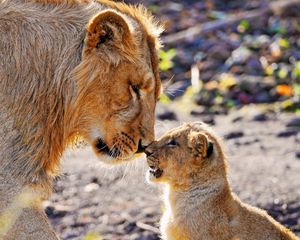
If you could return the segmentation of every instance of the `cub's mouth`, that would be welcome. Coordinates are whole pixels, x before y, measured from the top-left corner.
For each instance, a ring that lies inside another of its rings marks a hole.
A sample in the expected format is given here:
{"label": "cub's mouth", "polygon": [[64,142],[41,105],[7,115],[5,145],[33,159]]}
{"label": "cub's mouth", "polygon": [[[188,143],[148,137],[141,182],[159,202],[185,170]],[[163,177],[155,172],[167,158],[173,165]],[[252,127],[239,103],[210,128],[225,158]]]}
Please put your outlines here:
{"label": "cub's mouth", "polygon": [[163,169],[159,168],[159,160],[151,156],[148,156],[147,158],[147,162],[150,169],[149,170],[150,175],[156,178],[160,178],[161,177],[163,173]]}

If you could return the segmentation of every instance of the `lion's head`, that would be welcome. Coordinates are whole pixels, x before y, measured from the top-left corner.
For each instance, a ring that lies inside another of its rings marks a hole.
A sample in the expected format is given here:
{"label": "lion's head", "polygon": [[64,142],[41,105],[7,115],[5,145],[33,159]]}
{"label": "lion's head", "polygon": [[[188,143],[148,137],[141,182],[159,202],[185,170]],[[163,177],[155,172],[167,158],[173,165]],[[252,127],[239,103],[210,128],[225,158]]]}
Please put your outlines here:
{"label": "lion's head", "polygon": [[148,180],[155,182],[164,182],[182,188],[191,186],[194,183],[204,182],[215,177],[219,177],[224,175],[225,162],[225,158],[220,140],[218,138],[206,124],[200,122],[196,122],[191,124],[185,124],[177,128],[171,130],[166,133],[159,139],[150,144],[146,149],[147,159],[150,169],[148,173]]}
{"label": "lion's head", "polygon": [[[140,23],[132,15],[109,9],[97,14],[88,22],[81,63],[77,68],[74,75],[77,80],[78,96],[76,106],[79,122],[78,132],[92,145],[97,155],[101,156],[101,160],[110,163],[115,163],[131,159],[145,147],[154,140],[154,114],[156,102],[160,91],[160,82],[158,68],[157,46],[158,44],[157,33]],[[146,14],[140,9],[134,8],[135,14]]]}

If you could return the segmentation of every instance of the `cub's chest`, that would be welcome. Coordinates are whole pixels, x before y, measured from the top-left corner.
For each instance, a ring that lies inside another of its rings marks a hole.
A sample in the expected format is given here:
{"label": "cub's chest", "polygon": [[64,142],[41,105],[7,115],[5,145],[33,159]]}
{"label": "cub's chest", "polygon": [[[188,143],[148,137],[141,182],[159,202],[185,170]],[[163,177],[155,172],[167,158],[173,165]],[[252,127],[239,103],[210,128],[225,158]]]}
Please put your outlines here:
{"label": "cub's chest", "polygon": [[165,214],[162,219],[161,224],[161,229],[163,237],[164,240],[192,240],[189,236],[187,229],[184,223],[176,222],[173,221],[173,219]]}
{"label": "cub's chest", "polygon": [[174,226],[170,225],[172,226],[168,226],[166,233],[167,238],[165,239],[168,240],[193,240],[187,236],[187,233],[182,227],[178,226]]}

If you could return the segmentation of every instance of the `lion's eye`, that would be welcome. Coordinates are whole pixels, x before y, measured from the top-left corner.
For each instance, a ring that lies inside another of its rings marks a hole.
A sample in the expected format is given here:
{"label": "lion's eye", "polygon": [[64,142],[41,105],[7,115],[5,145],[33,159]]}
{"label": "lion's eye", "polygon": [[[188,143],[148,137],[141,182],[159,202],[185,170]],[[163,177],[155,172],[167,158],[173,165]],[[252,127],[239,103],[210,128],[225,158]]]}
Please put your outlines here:
{"label": "lion's eye", "polygon": [[170,139],[167,143],[166,145],[170,147],[174,147],[179,145],[178,144],[174,139]]}
{"label": "lion's eye", "polygon": [[141,94],[140,93],[140,89],[139,85],[131,85],[131,87],[135,94],[137,95],[138,99],[140,98]]}

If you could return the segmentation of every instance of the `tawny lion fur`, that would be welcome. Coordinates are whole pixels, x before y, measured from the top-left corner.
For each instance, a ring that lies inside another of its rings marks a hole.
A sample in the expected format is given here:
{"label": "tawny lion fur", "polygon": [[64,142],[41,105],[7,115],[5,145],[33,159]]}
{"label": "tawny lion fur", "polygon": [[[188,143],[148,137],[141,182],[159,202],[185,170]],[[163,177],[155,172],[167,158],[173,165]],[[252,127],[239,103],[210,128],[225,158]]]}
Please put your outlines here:
{"label": "tawny lion fur", "polygon": [[[65,148],[79,136],[85,138],[93,147],[97,155],[107,162],[115,163],[132,159],[140,146],[149,144],[154,138],[154,110],[160,87],[157,50],[159,43],[160,28],[144,8],[103,0],[96,1],[88,0],[0,0],[0,155],[0,239],[36,239],[41,240],[58,238],[49,226],[40,204],[42,199],[47,197],[51,190],[52,178],[58,174],[59,160]],[[103,153],[103,145],[107,151]]]}
{"label": "tawny lion fur", "polygon": [[[227,177],[227,163],[221,139],[205,124],[198,122],[199,123],[185,124],[168,132],[145,149],[148,156],[148,163],[151,168],[149,175],[150,181],[165,183],[165,201],[166,209],[161,221],[161,226],[162,236],[164,240],[297,240],[297,237],[289,230],[277,222],[263,210],[244,203],[232,192]],[[160,175],[150,174],[154,172],[160,171]]]}

